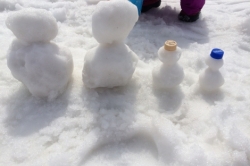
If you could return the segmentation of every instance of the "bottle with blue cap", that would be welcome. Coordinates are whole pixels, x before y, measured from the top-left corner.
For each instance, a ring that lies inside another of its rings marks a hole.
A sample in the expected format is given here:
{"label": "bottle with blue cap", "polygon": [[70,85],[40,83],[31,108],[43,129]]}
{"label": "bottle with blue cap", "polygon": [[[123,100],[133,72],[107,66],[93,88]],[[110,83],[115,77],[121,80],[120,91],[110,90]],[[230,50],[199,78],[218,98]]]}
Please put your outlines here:
{"label": "bottle with blue cap", "polygon": [[220,71],[218,70],[223,66],[224,62],[223,59],[224,51],[218,48],[214,48],[211,52],[209,57],[206,58],[205,63],[207,64],[208,68],[206,69],[200,74],[199,81],[201,89],[207,91],[215,91],[219,89],[224,83],[224,79]]}

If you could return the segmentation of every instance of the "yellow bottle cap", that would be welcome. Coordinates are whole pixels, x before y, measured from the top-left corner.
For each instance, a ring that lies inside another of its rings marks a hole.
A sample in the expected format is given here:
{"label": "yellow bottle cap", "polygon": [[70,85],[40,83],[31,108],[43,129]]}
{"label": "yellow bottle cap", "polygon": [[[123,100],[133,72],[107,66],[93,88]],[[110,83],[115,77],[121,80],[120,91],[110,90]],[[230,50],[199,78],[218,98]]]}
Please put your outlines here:
{"label": "yellow bottle cap", "polygon": [[175,51],[177,47],[177,42],[173,40],[167,40],[164,45],[165,50],[170,51]]}

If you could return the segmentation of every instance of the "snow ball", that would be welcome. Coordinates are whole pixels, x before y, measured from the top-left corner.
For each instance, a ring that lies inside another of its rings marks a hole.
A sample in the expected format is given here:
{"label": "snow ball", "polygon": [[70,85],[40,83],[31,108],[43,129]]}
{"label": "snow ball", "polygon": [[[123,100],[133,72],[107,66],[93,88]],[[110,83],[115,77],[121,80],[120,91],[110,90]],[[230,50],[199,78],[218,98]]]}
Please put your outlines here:
{"label": "snow ball", "polygon": [[66,20],[66,10],[64,8],[60,8],[58,9],[54,9],[52,12],[53,16],[55,17],[57,21],[62,22]]}
{"label": "snow ball", "polygon": [[25,45],[19,40],[14,40],[9,50],[7,57],[7,62],[8,66],[11,71],[12,75],[18,80],[22,82],[28,89],[32,95],[36,97],[47,98],[48,100],[52,100],[55,98],[65,90],[70,79],[73,69],[73,63],[71,54],[69,50],[63,47],[59,47],[55,44],[51,43],[36,43],[29,45]]}
{"label": "snow ball", "polygon": [[138,19],[138,12],[136,6],[131,3],[131,2],[124,0],[116,0],[112,1],[103,1],[98,3],[95,11],[92,17],[92,27],[93,35],[99,43],[111,43],[125,40],[129,33],[132,29]]}
{"label": "snow ball", "polygon": [[48,11],[41,9],[23,9],[12,14],[8,17],[6,21],[6,25],[14,34],[17,38],[21,40],[29,43],[36,42],[47,42],[55,38],[58,32],[58,28],[56,20]]}
{"label": "snow ball", "polygon": [[130,50],[128,46],[122,43],[116,43],[111,45],[100,45],[92,49],[86,53],[84,61],[84,65],[82,75],[83,77],[83,81],[88,88],[109,87],[109,88],[119,86],[123,86],[127,84],[131,78],[134,72],[138,59],[135,53],[131,50]]}

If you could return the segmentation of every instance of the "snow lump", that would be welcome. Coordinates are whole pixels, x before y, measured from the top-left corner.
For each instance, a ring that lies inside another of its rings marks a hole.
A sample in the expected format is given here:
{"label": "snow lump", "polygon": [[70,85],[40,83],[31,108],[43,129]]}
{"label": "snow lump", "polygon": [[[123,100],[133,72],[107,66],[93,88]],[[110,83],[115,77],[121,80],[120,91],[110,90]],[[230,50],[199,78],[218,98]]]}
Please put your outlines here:
{"label": "snow lump", "polygon": [[56,37],[57,33],[58,33],[58,29],[57,25],[56,20],[48,11],[41,9],[25,9],[16,12],[10,15],[6,21],[6,24],[8,28],[12,31],[17,38],[21,40],[29,43],[42,41],[43,42],[48,42]]}
{"label": "snow lump", "polygon": [[92,28],[93,34],[96,39],[100,44],[90,50],[86,53],[84,61],[84,65],[82,75],[84,84],[89,88],[107,87],[110,88],[118,86],[123,86],[127,84],[131,78],[135,70],[138,59],[137,55],[124,43],[124,41],[135,24],[138,19],[138,15],[137,8],[131,3],[127,1],[121,0],[112,1],[99,2],[95,11],[92,17]]}
{"label": "snow lump", "polygon": [[129,2],[125,0],[116,0],[112,1],[107,1],[99,2],[97,5],[95,12],[93,13],[92,20],[92,27],[93,35],[98,42],[101,43],[108,43],[110,44],[114,42],[119,42],[125,40],[135,24],[138,19],[138,12],[136,6]]}
{"label": "snow lump", "polygon": [[13,76],[25,85],[33,96],[41,98],[46,98],[50,101],[54,99],[59,95],[64,92],[71,77],[73,69],[73,62],[71,52],[66,48],[49,41],[56,36],[58,29],[55,20],[51,14],[44,10],[35,10],[21,10],[9,16],[6,21],[7,27],[16,35],[17,39],[14,39],[9,49],[7,56],[7,64]]}

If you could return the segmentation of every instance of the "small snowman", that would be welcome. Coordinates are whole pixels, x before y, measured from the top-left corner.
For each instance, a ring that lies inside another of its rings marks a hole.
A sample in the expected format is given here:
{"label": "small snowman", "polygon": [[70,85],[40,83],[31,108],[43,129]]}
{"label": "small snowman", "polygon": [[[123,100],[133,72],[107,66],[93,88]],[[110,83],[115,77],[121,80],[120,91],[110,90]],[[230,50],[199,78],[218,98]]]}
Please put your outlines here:
{"label": "small snowman", "polygon": [[205,91],[212,92],[218,90],[224,83],[224,79],[222,75],[219,70],[223,65],[224,63],[223,59],[222,59],[224,54],[223,50],[216,48],[212,50],[210,56],[205,59],[205,62],[208,66],[208,68],[203,71],[200,75],[199,77],[199,81],[201,89]]}
{"label": "small snowman", "polygon": [[161,65],[154,68],[152,72],[153,82],[154,87],[161,89],[172,89],[176,87],[183,81],[184,75],[183,68],[177,63],[180,58],[182,53],[181,48],[178,47],[176,42],[172,40],[169,40],[165,42],[165,44],[158,51],[158,56],[160,60],[162,63]]}
{"label": "small snowman", "polygon": [[57,24],[55,19],[48,11],[40,9],[24,9],[11,14],[6,21],[6,26],[13,32],[16,37],[13,41],[9,49],[7,56],[7,64],[13,76],[25,85],[33,96],[41,98],[45,98],[50,101],[54,99],[59,95],[64,92],[71,77],[73,66],[72,56],[70,52],[67,48],[59,46],[56,44],[49,41],[55,38],[58,32]]}
{"label": "small snowman", "polygon": [[86,87],[91,88],[106,87],[110,88],[118,86],[123,86],[127,84],[130,80],[135,70],[138,60],[137,56],[124,42],[130,32],[138,19],[138,15],[137,8],[131,2],[122,0],[117,0],[113,1],[103,1],[98,3],[95,11],[92,17],[92,31],[95,38],[99,43],[99,45],[93,48],[86,53],[84,61],[84,65],[83,69],[82,74],[83,81]]}

